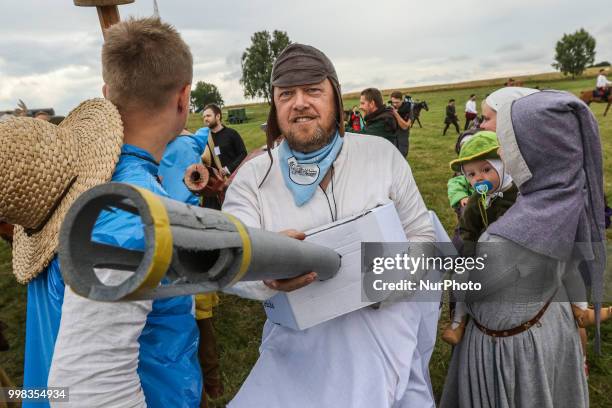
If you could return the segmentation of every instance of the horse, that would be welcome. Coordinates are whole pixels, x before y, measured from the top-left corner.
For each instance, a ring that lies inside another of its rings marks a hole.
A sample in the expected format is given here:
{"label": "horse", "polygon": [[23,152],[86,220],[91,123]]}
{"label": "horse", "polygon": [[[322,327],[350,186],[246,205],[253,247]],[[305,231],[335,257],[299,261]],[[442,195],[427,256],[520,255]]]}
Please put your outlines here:
{"label": "horse", "polygon": [[418,122],[419,125],[422,129],[422,125],[419,118],[420,117],[420,113],[423,108],[426,111],[430,110],[429,109],[427,104],[426,101],[419,101],[413,103],[413,108],[412,106],[413,114],[413,119],[414,117],[413,123]]}
{"label": "horse", "polygon": [[606,100],[599,96],[594,96],[594,90],[589,90],[580,92],[580,99],[588,105],[594,102],[597,103],[607,103],[607,106],[604,112],[603,116],[605,117],[612,103],[612,92],[608,92],[608,96]]}

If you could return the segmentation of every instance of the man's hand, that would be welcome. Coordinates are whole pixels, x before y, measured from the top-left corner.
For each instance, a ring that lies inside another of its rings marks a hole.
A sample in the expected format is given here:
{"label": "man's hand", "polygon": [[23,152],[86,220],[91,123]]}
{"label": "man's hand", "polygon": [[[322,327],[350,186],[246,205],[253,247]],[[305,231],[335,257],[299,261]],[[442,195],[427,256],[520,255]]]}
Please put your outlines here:
{"label": "man's hand", "polygon": [[[263,281],[265,285],[272,289],[285,292],[289,292],[305,286],[313,282],[317,277],[316,272],[310,272],[294,278],[273,280],[265,280]],[[294,230],[285,230],[278,233],[300,240],[305,240],[305,234],[302,232]]]}
{"label": "man's hand", "polygon": [[397,109],[393,108],[393,114],[400,128],[404,130],[409,129],[411,126],[411,120],[405,121],[398,112]]}

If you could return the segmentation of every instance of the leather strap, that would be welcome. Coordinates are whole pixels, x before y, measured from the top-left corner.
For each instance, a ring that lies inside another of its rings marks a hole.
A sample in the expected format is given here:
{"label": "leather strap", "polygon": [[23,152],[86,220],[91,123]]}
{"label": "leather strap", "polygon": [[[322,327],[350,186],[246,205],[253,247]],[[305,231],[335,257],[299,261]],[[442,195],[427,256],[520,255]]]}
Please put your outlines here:
{"label": "leather strap", "polygon": [[218,156],[215,153],[215,147],[212,135],[212,131],[210,131],[207,143],[209,149],[210,149],[212,161],[213,161],[214,165],[224,180],[226,179],[226,177],[223,172],[223,167]]}
{"label": "leather strap", "polygon": [[513,328],[504,330],[492,330],[487,328],[481,324],[474,318],[472,316],[472,319],[477,328],[486,335],[496,338],[501,337],[508,337],[516,335],[521,333],[529,329],[533,326],[537,324],[544,314],[552,301],[556,294],[556,290],[552,296],[540,310],[532,319],[517,326]]}

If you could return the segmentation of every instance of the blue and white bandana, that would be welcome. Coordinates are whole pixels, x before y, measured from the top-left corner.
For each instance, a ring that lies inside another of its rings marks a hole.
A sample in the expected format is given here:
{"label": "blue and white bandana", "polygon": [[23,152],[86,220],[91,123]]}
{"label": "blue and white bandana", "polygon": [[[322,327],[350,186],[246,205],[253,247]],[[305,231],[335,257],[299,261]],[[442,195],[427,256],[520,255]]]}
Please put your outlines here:
{"label": "blue and white bandana", "polygon": [[316,151],[308,153],[304,153],[293,151],[289,146],[286,140],[282,142],[279,148],[279,158],[280,166],[286,186],[291,192],[294,198],[295,204],[300,207],[309,201],[314,194],[319,184],[324,177],[335,160],[343,144],[343,139],[336,130],[335,136],[329,144]]}

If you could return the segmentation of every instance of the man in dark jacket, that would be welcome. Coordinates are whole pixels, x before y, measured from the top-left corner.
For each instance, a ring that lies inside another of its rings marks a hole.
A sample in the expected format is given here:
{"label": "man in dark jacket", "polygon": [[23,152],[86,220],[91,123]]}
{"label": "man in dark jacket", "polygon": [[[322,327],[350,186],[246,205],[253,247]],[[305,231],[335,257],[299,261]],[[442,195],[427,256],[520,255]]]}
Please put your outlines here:
{"label": "man in dark jacket", "polygon": [[360,133],[371,135],[380,136],[388,140],[399,149],[397,133],[399,126],[391,108],[384,105],[381,92],[375,88],[367,88],[361,92],[360,99],[360,109],[364,111],[365,128]]}
{"label": "man in dark jacket", "polygon": [[392,112],[398,124],[397,136],[398,138],[398,147],[403,156],[407,157],[409,149],[409,137],[410,129],[414,120],[412,106],[409,95],[406,100],[400,91],[395,91],[390,94]]}
{"label": "man in dark jacket", "polygon": [[443,132],[443,136],[445,136],[448,129],[451,124],[453,124],[458,134],[460,134],[460,131],[458,122],[458,118],[456,114],[455,99],[450,99],[446,107],[445,127]]}

